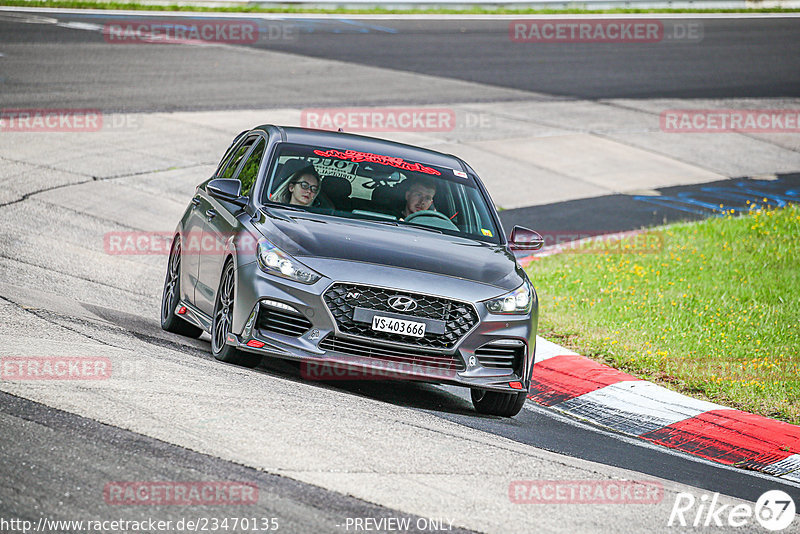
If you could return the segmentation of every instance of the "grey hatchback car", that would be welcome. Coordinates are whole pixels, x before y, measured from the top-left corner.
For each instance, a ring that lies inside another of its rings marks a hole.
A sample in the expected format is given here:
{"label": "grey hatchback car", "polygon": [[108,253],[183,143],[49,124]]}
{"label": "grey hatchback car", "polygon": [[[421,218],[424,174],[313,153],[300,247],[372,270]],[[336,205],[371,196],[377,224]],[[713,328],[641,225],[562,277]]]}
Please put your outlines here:
{"label": "grey hatchback car", "polygon": [[254,368],[265,356],[298,361],[304,378],[322,380],[410,380],[470,387],[474,406],[479,413],[511,417],[524,405],[533,369],[538,307],[536,292],[512,252],[516,250],[535,250],[543,245],[539,233],[516,226],[507,240],[490,197],[476,173],[460,158],[420,148],[353,134],[266,125],[237,135],[211,178],[199,185],[177,227],[171,247],[161,307],[161,326],[168,331],[196,338],[208,331],[213,355],[223,361]]}

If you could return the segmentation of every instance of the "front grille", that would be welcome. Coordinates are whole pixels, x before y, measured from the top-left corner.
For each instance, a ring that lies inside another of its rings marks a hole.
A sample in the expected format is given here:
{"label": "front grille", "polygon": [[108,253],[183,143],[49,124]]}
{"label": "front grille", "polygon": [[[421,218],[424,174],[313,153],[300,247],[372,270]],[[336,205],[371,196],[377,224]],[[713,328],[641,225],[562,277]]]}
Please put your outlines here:
{"label": "front grille", "polygon": [[256,329],[281,334],[294,337],[299,337],[311,328],[312,324],[304,317],[298,313],[283,310],[264,305],[261,305],[259,310]]}
{"label": "front grille", "polygon": [[494,343],[489,343],[475,350],[475,355],[483,367],[506,369],[512,370],[517,368],[524,355],[524,345],[514,345]]}
{"label": "front grille", "polygon": [[422,366],[445,370],[463,371],[465,367],[462,360],[455,356],[413,348],[395,347],[362,340],[346,339],[330,334],[319,343],[319,348],[326,350],[331,350],[345,354],[371,358],[399,364]]}
{"label": "front grille", "polygon": [[[335,284],[324,293],[324,301],[334,317],[340,332],[378,340],[391,341],[411,346],[442,350],[452,349],[477,323],[479,319],[474,307],[470,304],[448,299],[369,286],[349,284]],[[377,332],[372,329],[370,324],[353,321],[354,308],[359,307],[382,312],[399,313],[388,305],[389,298],[394,296],[411,297],[417,301],[418,307],[411,312],[405,313],[410,320],[419,317],[444,321],[446,325],[444,334],[426,333],[423,338],[415,338],[392,333]]]}

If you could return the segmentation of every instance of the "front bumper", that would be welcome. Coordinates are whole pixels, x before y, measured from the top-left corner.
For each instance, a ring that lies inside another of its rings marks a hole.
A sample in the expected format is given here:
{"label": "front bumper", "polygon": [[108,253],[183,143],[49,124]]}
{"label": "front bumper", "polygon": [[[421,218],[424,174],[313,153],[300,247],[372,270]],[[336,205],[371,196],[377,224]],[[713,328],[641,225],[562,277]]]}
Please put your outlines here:
{"label": "front bumper", "polygon": [[[358,279],[345,278],[345,273],[339,273],[339,280],[325,278],[312,285],[305,285],[263,273],[256,264],[241,265],[237,273],[237,292],[232,331],[226,343],[244,351],[301,362],[301,375],[310,380],[405,380],[439,383],[506,392],[528,391],[535,346],[538,304],[535,298],[530,315],[501,315],[489,313],[481,301],[505,293],[500,289],[469,281],[380,266],[358,266]],[[385,280],[391,280],[392,291],[422,294],[469,303],[477,314],[477,322],[449,348],[421,347],[395,340],[377,339],[344,332],[325,302],[324,295],[334,284],[346,283],[386,288]]]}

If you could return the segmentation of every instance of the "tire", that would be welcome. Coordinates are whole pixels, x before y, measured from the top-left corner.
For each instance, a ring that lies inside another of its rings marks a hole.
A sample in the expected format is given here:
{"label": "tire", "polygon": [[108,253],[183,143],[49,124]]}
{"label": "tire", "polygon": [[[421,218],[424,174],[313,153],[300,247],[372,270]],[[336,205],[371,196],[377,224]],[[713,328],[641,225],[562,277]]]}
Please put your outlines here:
{"label": "tire", "polygon": [[482,414],[506,417],[512,417],[518,414],[521,410],[527,397],[527,392],[513,393],[506,393],[490,391],[479,389],[472,389],[471,392],[472,401],[476,411]]}
{"label": "tire", "polygon": [[180,241],[177,237],[173,243],[170,253],[162,297],[161,312],[161,328],[166,331],[193,338],[198,338],[204,333],[202,329],[186,321],[174,313],[180,299],[180,281],[181,247]]}
{"label": "tire", "polygon": [[234,304],[235,280],[233,262],[229,260],[225,264],[217,293],[211,329],[212,347],[212,354],[217,360],[236,365],[252,368],[258,365],[261,361],[261,357],[255,354],[247,353],[225,344],[226,339],[231,327]]}

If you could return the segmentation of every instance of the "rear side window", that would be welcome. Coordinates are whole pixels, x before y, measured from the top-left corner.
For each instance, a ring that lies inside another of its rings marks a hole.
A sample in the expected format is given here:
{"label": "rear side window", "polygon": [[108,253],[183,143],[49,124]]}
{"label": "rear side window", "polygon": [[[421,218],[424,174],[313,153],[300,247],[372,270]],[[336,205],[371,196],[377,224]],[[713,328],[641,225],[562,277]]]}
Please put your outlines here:
{"label": "rear side window", "polygon": [[225,165],[224,169],[221,174],[218,174],[217,178],[232,178],[240,162],[254,142],[258,139],[258,136],[253,136],[249,138],[236,149],[229,158]]}
{"label": "rear side window", "polygon": [[234,148],[238,146],[239,141],[241,140],[245,133],[246,132],[242,132],[235,138],[224,154],[214,173],[215,178],[216,176],[217,178],[226,167],[232,158],[235,152]]}

